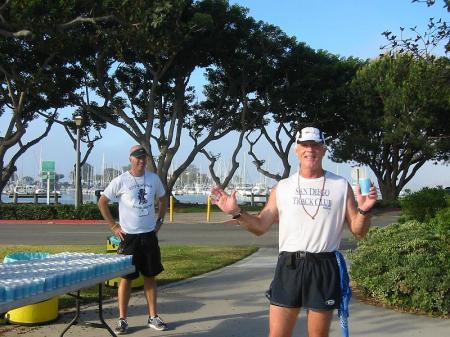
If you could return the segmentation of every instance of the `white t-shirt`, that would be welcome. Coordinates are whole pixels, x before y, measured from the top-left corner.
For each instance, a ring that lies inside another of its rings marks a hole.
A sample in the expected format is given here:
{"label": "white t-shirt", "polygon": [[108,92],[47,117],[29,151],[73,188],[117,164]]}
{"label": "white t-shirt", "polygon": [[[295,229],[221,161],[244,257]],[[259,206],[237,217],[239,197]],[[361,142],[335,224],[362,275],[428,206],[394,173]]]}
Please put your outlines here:
{"label": "white t-shirt", "polygon": [[112,180],[103,193],[108,199],[119,203],[119,219],[121,228],[127,233],[134,234],[149,232],[154,230],[156,221],[155,216],[155,209],[154,205],[155,199],[165,196],[165,190],[159,176],[153,173],[145,171],[144,175],[139,177],[135,177],[128,171]]}
{"label": "white t-shirt", "polygon": [[[282,180],[278,183],[276,191],[276,198],[279,215],[279,250],[291,252],[298,251],[304,251],[316,253],[321,252],[331,252],[338,249],[342,236],[345,216],[348,182],[343,178],[327,171],[325,175],[326,179],[324,184],[324,177],[309,179],[301,177],[298,172],[288,178]],[[317,215],[312,219],[314,215],[317,210]]]}

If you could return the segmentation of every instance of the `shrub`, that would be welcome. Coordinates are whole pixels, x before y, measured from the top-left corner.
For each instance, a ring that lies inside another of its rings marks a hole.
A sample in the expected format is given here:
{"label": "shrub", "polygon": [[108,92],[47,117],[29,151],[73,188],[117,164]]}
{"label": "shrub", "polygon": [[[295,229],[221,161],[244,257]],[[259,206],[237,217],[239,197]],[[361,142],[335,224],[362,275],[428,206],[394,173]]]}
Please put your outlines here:
{"label": "shrub", "polygon": [[442,236],[446,236],[447,240],[450,240],[450,207],[447,207],[437,212],[435,218],[431,220],[431,225],[434,226],[437,233]]}
{"label": "shrub", "polygon": [[426,187],[419,191],[407,195],[400,200],[403,216],[405,220],[427,221],[434,217],[437,211],[450,206],[450,197],[448,191],[447,191],[441,187],[431,188]]}
{"label": "shrub", "polygon": [[[40,220],[63,219],[78,219],[99,220],[103,219],[99,210],[96,204],[82,204],[77,211],[73,205],[57,205],[35,204],[19,203],[17,204],[0,204],[0,219],[11,220]],[[118,218],[118,209],[117,204],[110,204],[109,207],[114,218]]]}
{"label": "shrub", "polygon": [[380,228],[371,229],[365,239],[359,242],[357,250],[351,254],[352,262],[350,273],[353,281],[363,295],[384,304],[388,304],[405,310],[425,312],[430,314],[446,316],[450,314],[450,228],[448,224],[450,212],[448,209],[439,213],[439,217],[427,223],[415,221],[410,221],[403,224],[395,224]]}
{"label": "shrub", "polygon": [[8,204],[0,204],[0,219],[7,219],[5,220],[12,219],[17,219],[16,212],[16,207],[9,207],[12,205]]}

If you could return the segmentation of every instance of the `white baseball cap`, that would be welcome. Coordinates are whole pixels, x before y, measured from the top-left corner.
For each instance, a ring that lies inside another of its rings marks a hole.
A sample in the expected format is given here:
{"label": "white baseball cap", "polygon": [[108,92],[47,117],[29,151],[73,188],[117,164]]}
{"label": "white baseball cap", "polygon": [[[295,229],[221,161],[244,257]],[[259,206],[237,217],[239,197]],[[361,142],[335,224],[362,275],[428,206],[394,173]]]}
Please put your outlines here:
{"label": "white baseball cap", "polygon": [[318,143],[325,144],[325,140],[324,135],[318,128],[312,127],[306,127],[297,132],[296,135],[296,142],[299,143],[309,141],[313,141]]}

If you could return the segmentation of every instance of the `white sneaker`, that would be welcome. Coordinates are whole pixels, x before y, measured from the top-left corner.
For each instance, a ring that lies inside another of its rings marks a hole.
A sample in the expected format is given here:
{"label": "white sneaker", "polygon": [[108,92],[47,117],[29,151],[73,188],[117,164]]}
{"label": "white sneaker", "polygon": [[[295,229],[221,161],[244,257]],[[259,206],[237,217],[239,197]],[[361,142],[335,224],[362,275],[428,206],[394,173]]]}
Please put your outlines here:
{"label": "white sneaker", "polygon": [[117,327],[115,329],[115,333],[119,335],[122,334],[126,334],[128,330],[128,323],[126,319],[119,319],[117,325]]}
{"label": "white sneaker", "polygon": [[167,329],[167,326],[165,322],[157,315],[157,316],[148,318],[148,326],[156,330],[162,331]]}

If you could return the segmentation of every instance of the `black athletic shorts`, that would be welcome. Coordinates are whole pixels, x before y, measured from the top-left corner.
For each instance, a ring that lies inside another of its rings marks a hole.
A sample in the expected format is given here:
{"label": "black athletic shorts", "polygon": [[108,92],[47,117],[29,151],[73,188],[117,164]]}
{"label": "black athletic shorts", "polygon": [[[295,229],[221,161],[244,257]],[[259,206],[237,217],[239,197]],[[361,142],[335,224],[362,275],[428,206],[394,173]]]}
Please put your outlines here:
{"label": "black athletic shorts", "polygon": [[303,307],[307,309],[318,310],[330,310],[339,308],[341,291],[340,288],[340,275],[335,253],[331,252],[323,253],[293,252],[280,252],[274,278],[266,295],[272,305],[293,308],[298,308]]}
{"label": "black athletic shorts", "polygon": [[140,272],[144,276],[151,277],[156,276],[164,270],[161,260],[161,255],[157,237],[154,231],[150,232],[137,234],[126,234],[120,244],[118,250],[119,254],[129,255],[133,256],[132,260],[136,270],[135,272],[121,277],[132,280],[138,277]]}

